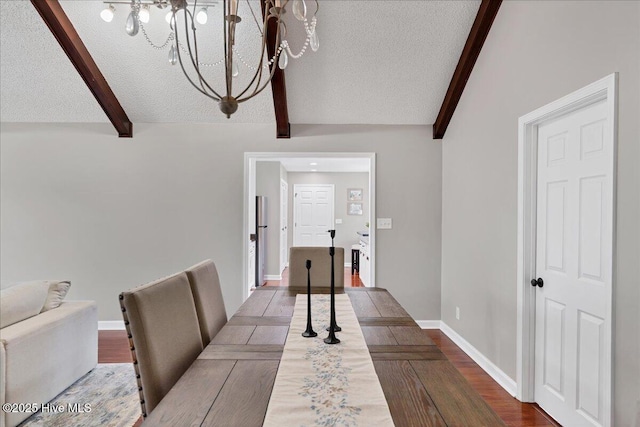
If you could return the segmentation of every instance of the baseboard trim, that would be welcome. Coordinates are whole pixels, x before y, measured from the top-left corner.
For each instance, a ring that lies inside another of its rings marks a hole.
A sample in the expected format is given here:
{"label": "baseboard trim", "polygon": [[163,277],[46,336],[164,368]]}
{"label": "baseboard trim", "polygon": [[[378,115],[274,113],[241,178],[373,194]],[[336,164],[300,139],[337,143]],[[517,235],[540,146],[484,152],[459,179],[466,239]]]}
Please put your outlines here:
{"label": "baseboard trim", "polygon": [[280,275],[265,275],[264,278],[266,280],[282,280],[282,276]]}
{"label": "baseboard trim", "polygon": [[125,330],[124,320],[118,320],[116,321],[99,321],[98,324],[98,330]]}
{"label": "baseboard trim", "polygon": [[440,329],[441,325],[441,321],[439,320],[416,320],[416,323],[423,329]]}
{"label": "baseboard trim", "polygon": [[440,330],[446,335],[472,359],[490,376],[511,395],[515,397],[517,390],[517,386],[516,382],[500,369],[477,349],[460,335],[456,332],[443,321],[440,321]]}

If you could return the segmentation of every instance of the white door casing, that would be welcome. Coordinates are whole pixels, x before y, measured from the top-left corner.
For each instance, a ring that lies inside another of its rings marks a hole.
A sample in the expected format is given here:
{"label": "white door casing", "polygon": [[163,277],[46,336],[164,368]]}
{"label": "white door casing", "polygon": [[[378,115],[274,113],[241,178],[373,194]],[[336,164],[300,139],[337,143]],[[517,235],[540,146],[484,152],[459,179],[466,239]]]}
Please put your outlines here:
{"label": "white door casing", "polygon": [[334,228],[334,185],[330,184],[294,184],[294,221],[293,246],[331,246],[331,238],[327,231]]}
{"label": "white door casing", "polygon": [[280,186],[280,274],[286,266],[288,258],[287,244],[288,226],[288,183],[281,179]]}
{"label": "white door casing", "polygon": [[603,411],[605,366],[609,364],[606,346],[612,338],[604,332],[611,329],[611,313],[606,309],[610,305],[611,283],[611,241],[612,219],[606,206],[611,205],[612,196],[610,192],[612,176],[607,170],[612,154],[610,145],[605,140],[607,123],[606,104],[601,101],[557,120],[538,126],[537,217],[536,273],[545,283],[536,290],[535,355],[535,401],[561,424],[574,426],[589,425],[603,426]]}
{"label": "white door casing", "polygon": [[254,288],[255,286],[255,274],[256,276],[255,265],[256,260],[255,257],[255,242],[250,240],[249,245],[248,259],[247,268],[247,275],[248,281],[247,285],[249,289]]}
{"label": "white door casing", "polygon": [[[535,401],[563,425],[612,426],[612,309],[615,220],[615,180],[616,74],[605,78],[520,118],[519,128],[518,239],[518,278],[517,397],[523,401]],[[544,282],[542,287],[532,286],[530,280],[541,277]]]}

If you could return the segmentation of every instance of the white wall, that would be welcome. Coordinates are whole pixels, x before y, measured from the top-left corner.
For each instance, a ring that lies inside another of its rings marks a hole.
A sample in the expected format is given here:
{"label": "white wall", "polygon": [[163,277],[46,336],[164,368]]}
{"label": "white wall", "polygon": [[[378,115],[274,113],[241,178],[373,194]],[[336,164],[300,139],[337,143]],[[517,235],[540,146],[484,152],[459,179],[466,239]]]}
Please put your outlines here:
{"label": "white wall", "polygon": [[[443,142],[442,319],[507,374],[516,379],[516,251],[517,179],[517,118],[613,72],[619,72],[619,143],[618,148],[617,265],[614,289],[615,339],[615,426],[632,426],[640,396],[640,341],[638,308],[640,304],[640,250],[639,170],[640,18],[640,2],[503,2]],[[461,320],[455,320],[455,306],[461,308]]]}
{"label": "white wall", "polygon": [[[290,172],[288,176],[289,180],[289,244],[293,246],[294,194],[295,184],[334,184],[335,219],[341,219],[343,224],[335,224],[336,233],[335,242],[335,247],[343,247],[345,251],[345,262],[350,262],[351,246],[359,241],[358,231],[367,230],[366,223],[371,222],[369,218],[369,173],[353,173],[339,172],[331,173],[311,172],[307,173],[297,172]],[[347,188],[359,188],[363,190],[363,215],[347,215]]]}
{"label": "white wall", "polygon": [[382,217],[393,217],[394,228],[377,234],[377,284],[390,290],[415,319],[440,319],[441,143],[431,139],[429,126],[293,126],[291,140],[276,140],[274,125],[136,124],[134,139],[118,139],[110,125],[2,124],[0,131],[0,254],[2,284],[38,278],[65,278],[73,282],[69,297],[98,300],[100,320],[121,320],[117,298],[118,292],[185,268],[207,257],[217,262],[228,313],[233,313],[242,301],[244,152],[377,152],[377,213]]}

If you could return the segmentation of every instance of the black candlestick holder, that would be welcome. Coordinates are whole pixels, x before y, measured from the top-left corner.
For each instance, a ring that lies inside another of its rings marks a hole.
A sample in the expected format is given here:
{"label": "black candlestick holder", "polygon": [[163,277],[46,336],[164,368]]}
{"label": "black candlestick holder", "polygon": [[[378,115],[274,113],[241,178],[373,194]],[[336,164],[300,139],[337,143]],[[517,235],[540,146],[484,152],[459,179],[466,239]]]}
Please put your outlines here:
{"label": "black candlestick holder", "polygon": [[306,260],[307,276],[307,324],[305,332],[301,333],[303,337],[316,337],[317,333],[313,330],[312,326],[311,309],[311,283],[310,276],[311,260]]}
{"label": "black candlestick holder", "polygon": [[329,230],[330,236],[331,234],[332,244],[330,248],[331,264],[331,291],[330,314],[331,318],[330,321],[330,325],[328,329],[329,333],[328,337],[323,340],[327,344],[335,344],[340,343],[340,340],[335,336],[335,332],[341,330],[337,325],[336,321],[335,312],[335,280],[334,261],[335,249],[334,244],[335,230]]}

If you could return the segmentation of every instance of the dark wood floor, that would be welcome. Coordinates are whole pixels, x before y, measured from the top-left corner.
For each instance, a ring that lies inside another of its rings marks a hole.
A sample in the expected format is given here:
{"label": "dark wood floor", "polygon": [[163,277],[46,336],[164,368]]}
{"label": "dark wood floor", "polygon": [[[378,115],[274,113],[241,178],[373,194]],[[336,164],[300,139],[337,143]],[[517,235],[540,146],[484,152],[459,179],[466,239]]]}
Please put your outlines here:
{"label": "dark wood floor", "polygon": [[[438,330],[425,330],[424,333],[428,335],[470,384],[483,398],[487,403],[504,421],[508,426],[523,427],[559,426],[538,405],[522,403],[512,397],[442,332]],[[126,363],[132,361],[127,337],[125,331],[99,331],[98,358],[100,363]],[[140,424],[141,420],[137,420],[136,426]]]}
{"label": "dark wood floor", "polygon": [[509,426],[537,427],[548,426],[560,426],[536,404],[523,403],[511,396],[450,339],[441,330],[425,330],[424,332],[430,337],[450,361],[487,403],[503,420]]}
{"label": "dark wood floor", "polygon": [[[360,279],[358,274],[351,275],[351,267],[344,267],[344,286],[347,287],[364,287],[364,286]],[[272,280],[266,281],[265,286],[288,286],[288,267],[283,270],[281,277],[283,278],[280,280]]]}

